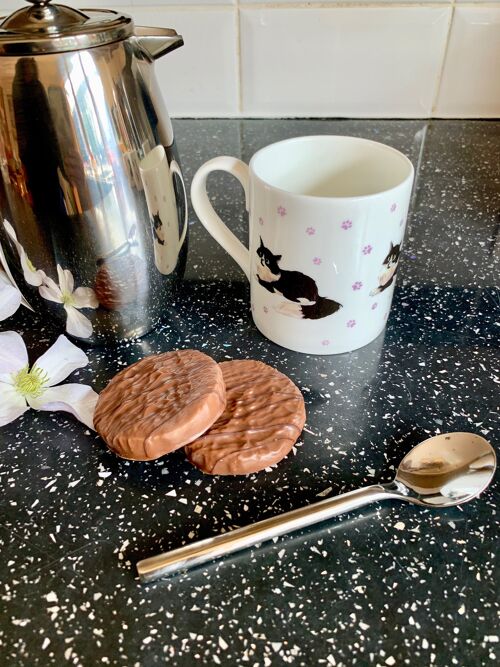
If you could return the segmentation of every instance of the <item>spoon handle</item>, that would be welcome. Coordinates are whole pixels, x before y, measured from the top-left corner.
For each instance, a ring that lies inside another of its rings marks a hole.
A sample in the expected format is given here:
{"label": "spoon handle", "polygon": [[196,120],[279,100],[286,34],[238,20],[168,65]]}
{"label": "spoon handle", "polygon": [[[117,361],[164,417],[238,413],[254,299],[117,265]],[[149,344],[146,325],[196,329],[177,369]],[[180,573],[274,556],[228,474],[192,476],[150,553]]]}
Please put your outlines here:
{"label": "spoon handle", "polygon": [[375,485],[356,490],[309,505],[223,534],[196,542],[165,553],[142,560],[137,563],[137,569],[141,582],[147,583],[180,570],[193,567],[273,538],[302,528],[383,499],[396,497],[396,495],[382,485]]}

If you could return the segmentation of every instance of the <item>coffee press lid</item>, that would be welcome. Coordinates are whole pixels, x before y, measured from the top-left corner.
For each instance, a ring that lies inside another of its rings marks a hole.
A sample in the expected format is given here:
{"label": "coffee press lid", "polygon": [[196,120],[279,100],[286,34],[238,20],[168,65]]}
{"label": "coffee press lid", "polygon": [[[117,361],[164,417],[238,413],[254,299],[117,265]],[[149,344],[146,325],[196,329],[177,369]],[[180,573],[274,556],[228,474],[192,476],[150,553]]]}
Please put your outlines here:
{"label": "coffee press lid", "polygon": [[0,23],[0,55],[18,56],[23,55],[37,55],[85,49],[124,39],[133,34],[134,27],[132,17],[119,12],[105,9],[87,9],[77,10],[64,5],[50,4],[50,0],[29,0],[33,5],[17,10]]}

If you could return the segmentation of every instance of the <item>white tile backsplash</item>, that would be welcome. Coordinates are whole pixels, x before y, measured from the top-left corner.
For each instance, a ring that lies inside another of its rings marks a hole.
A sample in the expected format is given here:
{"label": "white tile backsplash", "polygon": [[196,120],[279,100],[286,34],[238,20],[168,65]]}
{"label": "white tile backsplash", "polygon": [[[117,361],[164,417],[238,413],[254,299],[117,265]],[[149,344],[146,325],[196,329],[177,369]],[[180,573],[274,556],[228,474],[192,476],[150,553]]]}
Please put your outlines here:
{"label": "white tile backsplash", "polygon": [[[171,113],[175,116],[275,116],[422,117],[500,117],[500,0],[375,0],[273,0],[259,2],[255,0],[58,0],[67,5],[116,9],[133,15],[138,23],[176,28],[185,37],[185,47],[157,61],[156,69]],[[27,4],[21,0],[0,0],[0,16]]]}
{"label": "white tile backsplash", "polygon": [[158,60],[155,64],[157,75],[171,116],[234,116],[238,114],[237,16],[234,8],[221,6],[193,11],[183,8],[172,7],[166,8],[156,7],[152,8],[130,7],[123,10],[133,15],[136,25],[143,25],[175,28],[183,37],[185,42],[184,46]]}
{"label": "white tile backsplash", "polygon": [[248,8],[241,11],[241,39],[243,114],[248,115],[325,116],[371,116],[420,117],[429,115],[435,96],[445,48],[451,9],[447,7],[391,7],[343,7],[289,10]]}
{"label": "white tile backsplash", "polygon": [[453,117],[482,117],[491,118],[500,116],[500,6],[464,6],[456,7],[436,109],[436,116]]}
{"label": "white tile backsplash", "polygon": [[[405,4],[416,4],[416,0],[377,0],[376,2],[373,0],[318,0],[317,2],[300,0],[270,0],[262,2],[258,2],[258,0],[238,0],[239,4],[247,6],[251,5],[261,7],[270,7],[282,5],[300,5],[310,7],[318,7],[328,5],[366,5]],[[418,4],[430,3],[451,4],[456,0],[419,0]]]}
{"label": "white tile backsplash", "polygon": [[196,7],[201,7],[219,5],[236,5],[238,0],[131,0],[131,4],[135,6],[154,6],[163,5],[167,6],[187,7],[192,9]]}

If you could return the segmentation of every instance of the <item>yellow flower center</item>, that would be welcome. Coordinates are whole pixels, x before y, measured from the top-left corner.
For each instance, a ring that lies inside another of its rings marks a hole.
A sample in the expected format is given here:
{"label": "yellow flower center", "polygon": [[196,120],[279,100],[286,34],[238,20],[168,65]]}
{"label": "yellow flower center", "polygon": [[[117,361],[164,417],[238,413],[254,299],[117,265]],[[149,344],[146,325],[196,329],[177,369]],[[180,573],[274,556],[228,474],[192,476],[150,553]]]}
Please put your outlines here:
{"label": "yellow flower center", "polygon": [[29,270],[33,272],[36,272],[36,268],[35,267],[29,258],[30,257],[25,256],[26,263]]}
{"label": "yellow flower center", "polygon": [[37,398],[43,393],[45,386],[49,379],[47,373],[42,369],[37,367],[36,364],[30,371],[28,364],[16,374],[14,376],[14,386],[21,395],[28,397]]}
{"label": "yellow flower center", "polygon": [[68,306],[73,306],[74,304],[74,299],[71,293],[67,292],[63,292],[62,295],[62,299],[63,305]]}

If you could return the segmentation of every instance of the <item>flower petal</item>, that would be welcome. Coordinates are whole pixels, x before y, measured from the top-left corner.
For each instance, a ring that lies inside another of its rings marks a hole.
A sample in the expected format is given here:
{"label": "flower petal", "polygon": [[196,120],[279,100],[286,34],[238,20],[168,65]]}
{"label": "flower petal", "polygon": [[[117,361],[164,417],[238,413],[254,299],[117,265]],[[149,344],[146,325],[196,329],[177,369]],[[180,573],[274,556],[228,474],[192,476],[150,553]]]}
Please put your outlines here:
{"label": "flower petal", "polygon": [[29,409],[24,398],[12,385],[0,382],[0,427],[12,422]]}
{"label": "flower petal", "polygon": [[5,273],[6,278],[12,285],[17,286],[14,279],[6,260],[1,243],[0,246],[0,273]]}
{"label": "flower petal", "polygon": [[33,286],[37,287],[43,284],[45,275],[45,273],[41,270],[34,269],[24,249],[21,249],[19,255],[24,277],[27,283]]}
{"label": "flower petal", "polygon": [[[0,242],[0,263],[13,286],[19,289],[8,264],[1,244]],[[22,294],[21,297],[21,302],[24,306],[33,311],[33,309],[26,300]]]}
{"label": "flower petal", "polygon": [[9,221],[5,219],[4,218],[3,223],[4,227],[7,233],[15,245],[18,252],[21,252],[22,248],[22,246],[18,240],[17,235],[13,227]]}
{"label": "flower petal", "polygon": [[22,244],[18,241],[16,232],[8,220],[4,219],[3,224],[7,232],[17,249],[25,280],[31,285],[38,286],[43,283],[43,276],[45,276],[44,271],[35,269],[29,260]]}
{"label": "flower petal", "polygon": [[93,327],[91,321],[86,316],[82,314],[75,308],[69,305],[64,305],[67,314],[66,331],[72,335],[82,338],[89,338],[93,332]]}
{"label": "flower petal", "polygon": [[28,398],[28,402],[32,408],[45,411],[56,411],[60,410],[69,412],[90,428],[94,429],[93,422],[93,416],[98,398],[98,394],[89,386],[76,384],[66,384],[46,389],[38,398]]}
{"label": "flower petal", "polygon": [[72,293],[74,307],[79,308],[98,308],[99,302],[95,293],[93,289],[88,287],[79,287]]}
{"label": "flower petal", "polygon": [[39,287],[39,292],[41,296],[47,300],[53,301],[57,303],[61,303],[63,302],[61,290],[54,280],[48,276],[45,276],[44,280],[44,284]]}
{"label": "flower petal", "polygon": [[0,382],[12,384],[12,374],[18,372],[22,369],[28,366],[28,356],[25,344],[22,338],[17,332],[10,331],[0,332]]}
{"label": "flower petal", "polygon": [[19,290],[13,286],[4,272],[0,270],[0,321],[9,317],[15,313],[21,304],[22,296]]}
{"label": "flower petal", "polygon": [[88,357],[83,351],[67,339],[64,335],[60,335],[54,344],[35,362],[34,366],[45,371],[48,377],[46,384],[49,387],[59,383],[67,377],[75,370],[86,366],[88,362]]}
{"label": "flower petal", "polygon": [[57,269],[59,284],[60,289],[63,294],[72,294],[74,286],[74,281],[72,273],[67,269],[63,269],[58,263]]}

